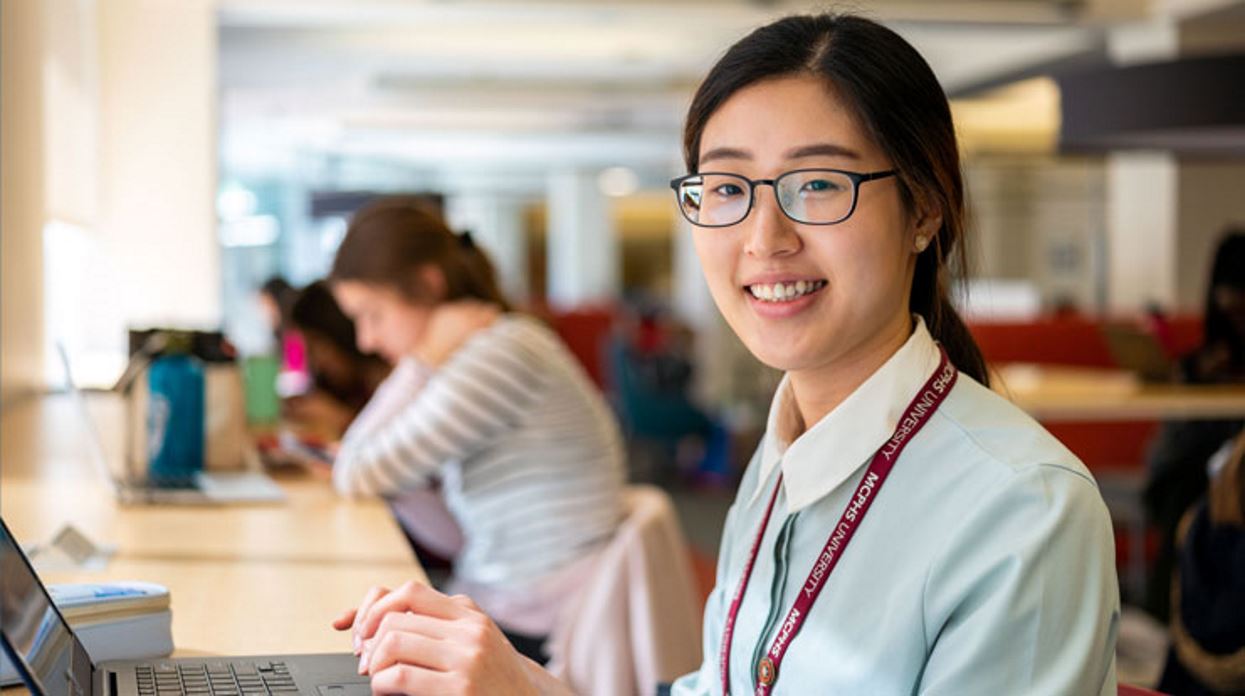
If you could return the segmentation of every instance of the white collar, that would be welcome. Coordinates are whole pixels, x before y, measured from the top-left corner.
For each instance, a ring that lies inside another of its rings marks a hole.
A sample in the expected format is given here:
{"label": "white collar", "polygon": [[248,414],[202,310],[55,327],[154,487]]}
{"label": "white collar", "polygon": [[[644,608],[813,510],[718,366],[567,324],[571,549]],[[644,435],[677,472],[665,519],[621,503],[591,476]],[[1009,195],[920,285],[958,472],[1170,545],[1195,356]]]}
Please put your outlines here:
{"label": "white collar", "polygon": [[794,513],[816,501],[836,488],[872,456],[892,435],[905,408],[939,364],[940,354],[922,319],[914,314],[915,329],[905,344],[840,404],[791,442],[785,441],[780,433],[790,433],[797,414],[787,375],[780,382],[772,402],[762,446],[761,466],[757,487],[747,505],[752,506],[766,488],[765,482],[781,462],[788,512]]}

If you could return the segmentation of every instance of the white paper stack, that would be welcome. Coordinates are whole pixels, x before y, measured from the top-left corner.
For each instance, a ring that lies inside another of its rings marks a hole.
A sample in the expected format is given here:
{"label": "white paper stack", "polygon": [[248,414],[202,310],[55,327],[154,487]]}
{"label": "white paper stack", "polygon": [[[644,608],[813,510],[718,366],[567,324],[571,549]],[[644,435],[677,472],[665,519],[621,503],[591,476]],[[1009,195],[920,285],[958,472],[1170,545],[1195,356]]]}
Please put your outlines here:
{"label": "white paper stack", "polygon": [[[48,592],[95,664],[107,660],[156,658],[168,656],[173,649],[168,588],[152,583],[132,581],[49,585]],[[16,672],[0,651],[0,687],[19,682]]]}

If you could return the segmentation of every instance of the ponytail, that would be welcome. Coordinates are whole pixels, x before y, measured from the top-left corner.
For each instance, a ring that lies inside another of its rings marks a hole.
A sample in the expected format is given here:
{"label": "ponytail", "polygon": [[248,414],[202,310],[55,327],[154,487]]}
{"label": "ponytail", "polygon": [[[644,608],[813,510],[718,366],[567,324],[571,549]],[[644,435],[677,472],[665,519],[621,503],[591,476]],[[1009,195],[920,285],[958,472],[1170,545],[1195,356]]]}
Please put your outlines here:
{"label": "ponytail", "polygon": [[[945,235],[945,229],[939,232],[934,243],[918,256],[909,301],[910,310],[922,317],[932,338],[943,346],[952,364],[960,371],[988,387],[990,380],[986,360],[970,331],[952,302],[946,277],[948,266],[941,258],[942,248],[940,241]],[[955,251],[958,269],[966,269],[967,255],[962,238]]]}
{"label": "ponytail", "polygon": [[463,291],[466,296],[477,298],[498,305],[505,311],[511,311],[512,307],[504,295],[498,284],[494,265],[486,252],[477,245],[469,231],[465,230],[458,234],[459,254],[462,261],[463,277]]}

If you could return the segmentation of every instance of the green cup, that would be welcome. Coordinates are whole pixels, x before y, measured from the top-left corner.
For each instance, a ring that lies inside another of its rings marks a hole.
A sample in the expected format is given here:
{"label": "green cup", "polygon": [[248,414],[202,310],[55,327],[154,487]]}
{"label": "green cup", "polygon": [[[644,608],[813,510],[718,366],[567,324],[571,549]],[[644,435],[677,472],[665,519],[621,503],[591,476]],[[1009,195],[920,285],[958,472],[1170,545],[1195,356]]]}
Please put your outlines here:
{"label": "green cup", "polygon": [[243,373],[247,419],[250,424],[271,424],[277,422],[280,412],[280,402],[276,387],[279,364],[276,357],[269,355],[257,355],[244,358]]}

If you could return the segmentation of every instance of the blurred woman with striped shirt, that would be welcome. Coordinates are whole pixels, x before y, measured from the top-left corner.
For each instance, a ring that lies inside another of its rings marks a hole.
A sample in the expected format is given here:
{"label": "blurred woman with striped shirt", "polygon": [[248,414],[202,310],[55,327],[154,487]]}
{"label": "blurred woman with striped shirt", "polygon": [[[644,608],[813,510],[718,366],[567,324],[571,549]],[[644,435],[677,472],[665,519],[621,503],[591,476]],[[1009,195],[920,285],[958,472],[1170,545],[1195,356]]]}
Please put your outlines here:
{"label": "blurred woman with striped shirt", "polygon": [[468,595],[497,621],[520,651],[542,662],[540,647],[552,627],[561,602],[587,573],[593,552],[609,540],[622,518],[623,452],[616,420],[586,373],[552,331],[534,319],[514,312],[498,289],[491,263],[466,233],[457,236],[436,216],[409,199],[385,198],[364,208],[354,217],[334,261],[329,279],[338,303],[355,322],[360,350],[381,355],[395,367],[344,437],[334,465],[333,480],[341,494],[391,496],[397,516],[417,518],[430,499],[427,486],[438,480],[444,505],[461,531],[461,548],[448,538],[419,539],[454,552],[454,574],[449,591]]}

